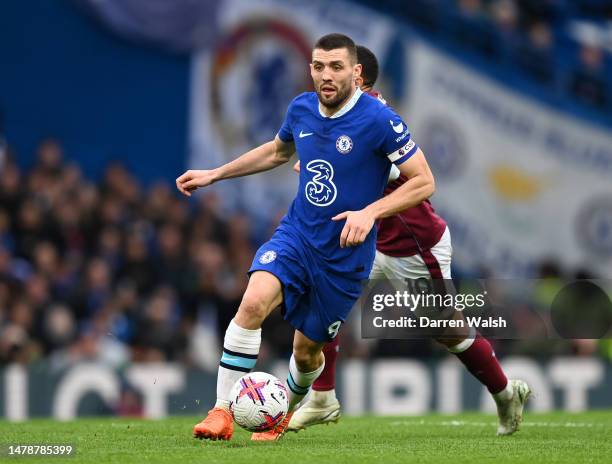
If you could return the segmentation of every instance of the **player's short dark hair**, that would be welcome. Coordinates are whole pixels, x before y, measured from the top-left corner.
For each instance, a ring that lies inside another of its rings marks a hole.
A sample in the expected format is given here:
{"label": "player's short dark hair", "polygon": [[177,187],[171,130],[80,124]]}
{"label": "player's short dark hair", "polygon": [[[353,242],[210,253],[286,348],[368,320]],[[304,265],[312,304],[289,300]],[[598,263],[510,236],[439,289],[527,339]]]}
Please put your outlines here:
{"label": "player's short dark hair", "polygon": [[362,65],[361,76],[365,86],[374,86],[377,80],[379,72],[379,66],[377,58],[371,50],[364,46],[360,45],[356,46],[357,56],[357,62]]}
{"label": "player's short dark hair", "polygon": [[355,43],[349,36],[338,33],[332,33],[321,37],[317,41],[314,46],[314,49],[321,49],[327,51],[343,48],[347,49],[351,63],[357,63],[357,51]]}

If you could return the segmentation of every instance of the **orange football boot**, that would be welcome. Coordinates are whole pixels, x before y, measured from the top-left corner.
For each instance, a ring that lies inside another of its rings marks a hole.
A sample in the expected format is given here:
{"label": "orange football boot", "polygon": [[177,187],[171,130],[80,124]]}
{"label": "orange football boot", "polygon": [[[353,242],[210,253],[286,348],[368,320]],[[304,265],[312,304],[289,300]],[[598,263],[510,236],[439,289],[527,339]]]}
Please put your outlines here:
{"label": "orange football boot", "polygon": [[216,440],[231,440],[233,433],[233,419],[230,413],[225,409],[219,407],[215,407],[209,411],[207,417],[202,421],[194,426],[193,432],[194,438]]}
{"label": "orange football boot", "polygon": [[288,413],[281,423],[276,426],[270,430],[263,432],[257,432],[252,434],[251,440],[258,441],[273,441],[280,440],[287,430],[287,428],[293,414],[293,410],[292,412]]}

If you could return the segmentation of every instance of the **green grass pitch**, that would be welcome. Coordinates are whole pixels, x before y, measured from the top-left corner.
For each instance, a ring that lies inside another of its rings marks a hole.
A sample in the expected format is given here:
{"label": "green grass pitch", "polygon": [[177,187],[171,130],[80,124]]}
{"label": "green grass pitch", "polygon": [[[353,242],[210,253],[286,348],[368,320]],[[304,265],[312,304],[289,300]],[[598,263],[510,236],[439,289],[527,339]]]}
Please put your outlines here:
{"label": "green grass pitch", "polygon": [[156,421],[111,418],[85,419],[61,423],[49,420],[33,420],[22,423],[0,422],[0,445],[47,443],[70,443],[76,447],[76,456],[67,458],[0,456],[0,462],[100,463],[250,463],[273,464],[334,462],[351,464],[370,463],[494,463],[550,462],[557,463],[612,462],[612,411],[596,411],[578,414],[559,413],[543,414],[528,413],[520,431],[512,437],[495,437],[495,416],[473,413],[451,416],[431,415],[415,417],[383,417],[343,418],[337,425],[317,426],[298,433],[288,433],[280,443],[251,443],[247,432],[237,429],[231,442],[200,441],[191,437],[191,430],[196,418],[177,417]]}

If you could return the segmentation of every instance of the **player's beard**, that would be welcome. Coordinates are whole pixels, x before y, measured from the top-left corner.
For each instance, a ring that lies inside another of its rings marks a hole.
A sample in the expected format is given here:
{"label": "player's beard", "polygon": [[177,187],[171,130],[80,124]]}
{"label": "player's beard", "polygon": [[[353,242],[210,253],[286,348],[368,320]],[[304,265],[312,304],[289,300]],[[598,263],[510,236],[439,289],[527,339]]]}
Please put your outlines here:
{"label": "player's beard", "polygon": [[322,105],[330,110],[333,110],[340,107],[342,105],[347,101],[351,92],[351,81],[349,81],[344,83],[340,86],[335,85],[336,91],[335,95],[332,98],[328,99],[322,94],[322,88],[327,84],[322,84],[318,87],[317,91],[318,99]]}

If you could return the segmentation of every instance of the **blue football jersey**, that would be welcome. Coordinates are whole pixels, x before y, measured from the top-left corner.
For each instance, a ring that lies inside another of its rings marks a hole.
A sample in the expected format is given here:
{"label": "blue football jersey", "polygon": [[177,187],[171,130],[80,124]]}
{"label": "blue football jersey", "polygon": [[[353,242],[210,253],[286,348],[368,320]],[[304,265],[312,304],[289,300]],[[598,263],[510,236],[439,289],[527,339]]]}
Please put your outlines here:
{"label": "blue football jersey", "polygon": [[391,162],[401,164],[416,152],[418,146],[412,141],[408,126],[391,108],[358,90],[346,105],[331,117],[324,116],[319,109],[319,100],[315,92],[302,93],[291,102],[278,136],[284,142],[294,142],[301,162],[298,192],[280,227],[293,229],[306,242],[324,268],[360,279],[369,275],[375,252],[376,226],[372,230],[364,243],[355,247],[340,248],[340,235],[345,221],[331,221],[332,217],[342,212],[360,210],[380,198],[387,183]]}

